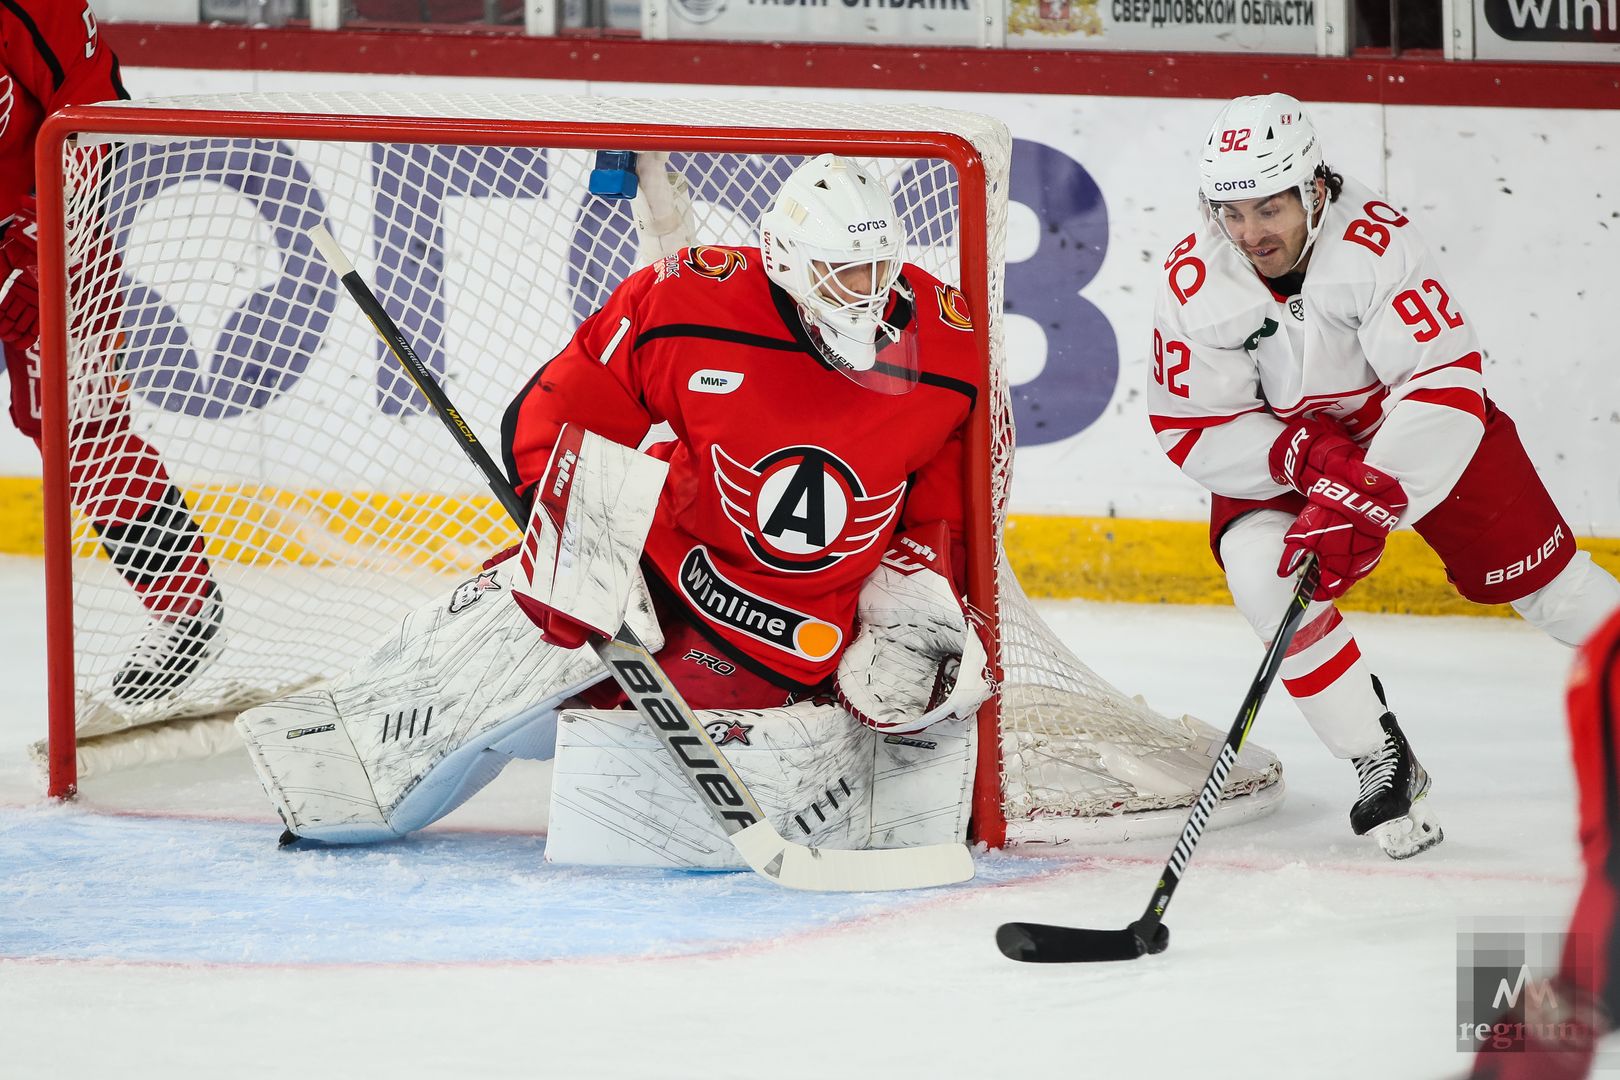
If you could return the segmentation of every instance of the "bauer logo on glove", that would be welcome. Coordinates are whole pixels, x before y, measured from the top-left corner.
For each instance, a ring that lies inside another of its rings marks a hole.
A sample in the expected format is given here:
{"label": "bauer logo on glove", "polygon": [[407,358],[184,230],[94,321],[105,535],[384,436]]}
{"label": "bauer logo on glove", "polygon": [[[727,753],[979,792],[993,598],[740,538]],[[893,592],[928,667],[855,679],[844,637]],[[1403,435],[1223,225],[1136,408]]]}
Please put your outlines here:
{"label": "bauer logo on glove", "polygon": [[883,733],[906,734],[917,732],[942,719],[967,716],[989,696],[985,649],[950,581],[948,561],[949,533],[942,521],[897,536],[858,596],[858,631],[841,658],[834,678],[840,703],[859,721]]}
{"label": "bauer logo on glove", "polygon": [[[1393,531],[1399,521],[1398,513],[1374,499],[1359,495],[1347,486],[1323,477],[1315,483],[1308,494],[1313,500],[1336,504],[1349,513],[1359,514],[1368,524]],[[1387,476],[1369,471],[1363,479],[1364,486],[1370,489],[1386,490],[1391,482]]]}

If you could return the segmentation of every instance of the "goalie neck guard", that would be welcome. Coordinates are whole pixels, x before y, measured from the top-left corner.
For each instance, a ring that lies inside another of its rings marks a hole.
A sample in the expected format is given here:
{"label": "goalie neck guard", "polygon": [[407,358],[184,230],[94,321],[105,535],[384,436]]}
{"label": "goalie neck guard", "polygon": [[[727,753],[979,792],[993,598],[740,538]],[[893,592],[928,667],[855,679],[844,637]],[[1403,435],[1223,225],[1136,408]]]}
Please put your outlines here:
{"label": "goalie neck guard", "polygon": [[1325,215],[1325,197],[1320,197],[1316,181],[1325,161],[1317,131],[1297,99],[1282,93],[1233,98],[1218,114],[1207,136],[1200,160],[1200,203],[1240,254],[1244,252],[1227,231],[1219,206],[1223,203],[1262,199],[1289,190],[1296,191],[1306,212],[1306,240],[1292,269],[1297,269],[1310,253]]}
{"label": "goalie neck guard", "polygon": [[852,161],[826,153],[802,164],[788,177],[760,221],[760,245],[768,277],[794,300],[805,332],[825,362],[864,387],[888,394],[904,393],[916,385],[917,357],[909,335],[885,317],[895,306],[890,295],[899,281],[905,246],[904,231],[885,186]]}

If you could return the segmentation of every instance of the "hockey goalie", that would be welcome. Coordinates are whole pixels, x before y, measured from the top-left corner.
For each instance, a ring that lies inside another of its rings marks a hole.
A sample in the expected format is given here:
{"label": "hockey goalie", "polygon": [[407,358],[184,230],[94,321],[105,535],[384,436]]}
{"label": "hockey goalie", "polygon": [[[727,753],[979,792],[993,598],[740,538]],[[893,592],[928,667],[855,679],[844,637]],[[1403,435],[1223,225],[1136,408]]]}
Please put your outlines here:
{"label": "hockey goalie", "polygon": [[[681,188],[660,170],[638,197],[637,219],[651,262],[626,279],[510,402],[500,434],[508,475],[532,509],[523,541],[437,602],[408,615],[394,636],[332,683],[247,711],[237,720],[260,778],[291,836],[346,843],[381,841],[424,828],[470,798],[515,757],[555,760],[548,859],[705,868],[740,864],[587,644],[626,623],[644,639],[784,836],[833,847],[901,846],[962,840],[973,771],[973,711],[988,694],[985,651],[963,595],[962,441],[981,366],[960,293],[905,260],[904,230],[884,186],[852,161],[824,154],[795,169],[759,223],[759,247],[691,246],[681,227]],[[660,422],[675,438],[637,450]]]}

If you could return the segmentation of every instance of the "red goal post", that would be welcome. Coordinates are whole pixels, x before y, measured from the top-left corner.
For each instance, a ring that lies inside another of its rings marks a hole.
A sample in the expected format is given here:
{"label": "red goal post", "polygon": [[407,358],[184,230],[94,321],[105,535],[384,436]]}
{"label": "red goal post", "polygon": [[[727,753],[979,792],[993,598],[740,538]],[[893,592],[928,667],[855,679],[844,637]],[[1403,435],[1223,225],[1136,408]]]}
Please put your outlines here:
{"label": "red goal post", "polygon": [[[992,667],[1002,691],[980,710],[974,836],[996,847],[1007,840],[1007,818],[1095,818],[1186,804],[1170,758],[1196,758],[1209,730],[1156,716],[1098,680],[1034,616],[1000,554],[1013,444],[1001,331],[1010,138],[999,121],[950,110],[764,103],[314,93],[142,101],[66,109],[48,120],[38,141],[44,399],[50,794],[72,795],[85,747],[222,717],[352,664],[398,614],[441,592],[503,543],[462,478],[445,473],[455,449],[415,420],[408,389],[377,382],[350,400],[365,372],[336,370],[369,349],[363,327],[326,302],[318,274],[297,249],[296,223],[330,215],[406,329],[451,368],[453,390],[487,443],[497,436],[489,418],[626,271],[624,215],[581,194],[591,150],[669,154],[691,190],[700,240],[751,245],[753,222],[791,162],[827,150],[872,162],[890,184],[916,243],[907,256],[965,293],[983,364],[962,485],[969,518],[969,601],[993,620]],[[93,422],[110,411],[123,412],[163,458],[202,530],[224,594],[227,640],[219,660],[166,700],[123,710],[104,693],[109,673],[143,622],[74,506],[106,457]],[[1040,686],[1041,731],[1012,738],[1004,721],[1011,689]],[[1280,793],[1274,759],[1258,762],[1235,794]],[[367,619],[339,626],[328,594],[347,592]],[[557,273],[552,289],[485,267],[530,266],[529,278]],[[1017,670],[1003,670],[1012,637],[1028,642]],[[1040,790],[1029,810],[1011,794]],[[70,459],[82,473],[70,496]]]}

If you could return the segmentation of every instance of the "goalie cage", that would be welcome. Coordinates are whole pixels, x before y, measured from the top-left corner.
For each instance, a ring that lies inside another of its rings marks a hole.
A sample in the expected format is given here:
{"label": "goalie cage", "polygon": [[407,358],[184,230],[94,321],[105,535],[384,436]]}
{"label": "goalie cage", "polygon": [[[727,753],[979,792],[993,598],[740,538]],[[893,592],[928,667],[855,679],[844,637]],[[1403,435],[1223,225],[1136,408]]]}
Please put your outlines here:
{"label": "goalie cage", "polygon": [[[481,438],[495,440],[506,401],[640,259],[630,203],[588,194],[595,150],[636,150],[684,182],[699,243],[753,245],[757,218],[788,171],[807,155],[830,151],[858,158],[888,181],[911,240],[907,258],[961,288],[986,365],[971,426],[965,483],[970,535],[970,600],[993,621],[999,691],[982,711],[973,836],[990,844],[1171,833],[1203,779],[1219,733],[1196,719],[1163,717],[1102,681],[1041,622],[1007,565],[1000,546],[1014,444],[1001,332],[1010,137],[997,120],[932,108],[502,96],[306,93],[145,100],[67,109],[48,120],[39,140],[50,713],[46,757],[52,795],[71,795],[81,773],[234,743],[224,717],[339,672],[386,635],[403,613],[474,574],[481,560],[516,539],[505,516],[316,257],[304,231],[319,222],[336,234]],[[161,456],[200,528],[224,601],[223,648],[189,683],[163,699],[130,707],[111,694],[112,677],[148,625],[145,611],[108,561],[77,504],[119,482],[99,420],[120,409]],[[1251,746],[1228,788],[1227,822],[1266,811],[1282,793],[1278,760]],[[79,478],[70,498],[68,460]]]}

